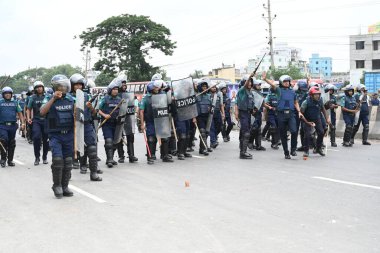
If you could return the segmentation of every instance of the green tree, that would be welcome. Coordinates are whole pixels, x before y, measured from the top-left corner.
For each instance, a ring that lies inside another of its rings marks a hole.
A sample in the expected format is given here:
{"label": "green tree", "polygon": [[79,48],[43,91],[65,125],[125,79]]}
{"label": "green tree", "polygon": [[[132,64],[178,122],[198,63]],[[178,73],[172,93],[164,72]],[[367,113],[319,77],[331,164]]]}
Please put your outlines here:
{"label": "green tree", "polygon": [[78,67],[74,67],[69,64],[64,64],[66,65],[62,65],[56,66],[46,70],[43,75],[42,74],[41,81],[46,85],[50,85],[51,79],[54,75],[61,74],[62,74],[68,77],[68,78],[75,73],[81,73],[81,69]]}
{"label": "green tree", "polygon": [[121,70],[126,70],[130,81],[150,80],[150,77],[160,69],[155,67],[146,62],[146,57],[150,57],[152,50],[158,50],[162,52],[166,55],[172,55],[175,45],[169,38],[171,34],[169,29],[162,25],[151,21],[149,17],[124,14],[123,15],[110,17],[99,24],[95,27],[88,28],[87,31],[83,31],[79,36],[82,41],[82,50],[85,50],[86,47],[97,48],[99,53],[100,59],[94,64],[95,70],[99,70],[109,75],[114,75]]}
{"label": "green tree", "polygon": [[298,79],[307,78],[301,73],[300,69],[294,66],[291,65],[287,67],[289,68],[284,69],[280,69],[276,68],[272,70],[269,71],[268,75],[273,77],[275,81],[276,80],[280,80],[278,79],[283,75],[288,75],[293,79]]}
{"label": "green tree", "polygon": [[95,82],[97,87],[98,86],[108,86],[115,77],[112,75],[108,74],[104,72],[101,73],[97,76]]}

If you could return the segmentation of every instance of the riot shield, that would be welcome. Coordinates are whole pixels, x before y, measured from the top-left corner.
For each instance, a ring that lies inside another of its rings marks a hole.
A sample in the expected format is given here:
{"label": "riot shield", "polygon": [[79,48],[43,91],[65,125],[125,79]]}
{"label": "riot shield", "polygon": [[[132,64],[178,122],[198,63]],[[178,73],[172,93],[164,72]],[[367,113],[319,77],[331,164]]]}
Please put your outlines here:
{"label": "riot shield", "polygon": [[254,105],[257,110],[260,110],[261,106],[263,105],[264,99],[263,95],[261,93],[254,91],[252,91],[252,92],[254,99]]}
{"label": "riot shield", "polygon": [[217,100],[217,93],[214,93],[212,96],[212,100],[211,107],[207,122],[206,127],[206,132],[209,133],[210,131],[213,118],[213,116]]}
{"label": "riot shield", "polygon": [[130,135],[135,133],[135,126],[136,118],[135,113],[134,96],[135,96],[133,92],[126,92],[128,93],[123,93],[123,97],[127,102],[127,110],[125,119],[124,130],[125,135]]}
{"label": "riot shield", "polygon": [[127,101],[124,100],[120,107],[119,113],[116,120],[117,120],[116,126],[114,134],[113,144],[117,144],[121,141],[123,136],[122,136],[124,128],[125,118],[126,120],[126,115],[128,107]]}
{"label": "riot shield", "polygon": [[174,81],[172,81],[172,87],[174,95],[177,111],[178,120],[182,121],[189,120],[198,116],[198,112],[197,108],[195,92],[193,86],[193,81],[191,77],[188,78]]}
{"label": "riot shield", "polygon": [[85,101],[84,94],[82,90],[77,89],[76,92],[75,114],[75,137],[74,135],[75,141],[74,140],[75,146],[75,150],[79,152],[82,157],[84,154],[84,148],[85,144],[84,139],[84,111]]}
{"label": "riot shield", "polygon": [[158,94],[156,95],[152,95],[151,100],[152,100],[152,104],[154,120],[156,136],[159,138],[169,138],[171,135],[171,127],[169,118],[168,103],[167,95],[165,94]]}
{"label": "riot shield", "polygon": [[327,105],[325,104],[328,103],[330,100],[330,96],[329,92],[325,92],[324,88],[320,88],[321,94],[321,98],[323,102],[323,105]]}

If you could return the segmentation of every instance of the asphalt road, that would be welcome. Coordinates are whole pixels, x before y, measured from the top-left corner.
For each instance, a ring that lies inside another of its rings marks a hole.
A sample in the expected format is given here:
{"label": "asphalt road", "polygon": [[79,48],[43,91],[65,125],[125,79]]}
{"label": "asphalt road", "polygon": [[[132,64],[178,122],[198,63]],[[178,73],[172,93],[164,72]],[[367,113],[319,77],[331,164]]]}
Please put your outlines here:
{"label": "asphalt road", "polygon": [[[140,161],[135,164],[124,163],[110,169],[105,166],[104,141],[99,143],[100,166],[104,171],[102,182],[91,182],[88,175],[83,175],[74,169],[71,183],[75,197],[56,200],[50,187],[52,183],[50,165],[34,166],[33,148],[22,139],[18,139],[16,150],[16,167],[0,168],[0,252],[207,252],[271,252],[275,253],[296,252],[356,252],[370,253],[380,252],[380,142],[374,142],[372,146],[357,145],[348,149],[340,146],[328,151],[327,157],[313,155],[305,162],[300,155],[293,160],[284,160],[282,150],[255,151],[253,160],[238,160],[237,132],[233,132],[231,143],[223,143],[208,157],[196,157],[168,165],[159,161],[152,166],[146,164],[143,139],[140,134],[136,136],[136,154]],[[189,187],[185,187],[185,181],[189,181]]]}

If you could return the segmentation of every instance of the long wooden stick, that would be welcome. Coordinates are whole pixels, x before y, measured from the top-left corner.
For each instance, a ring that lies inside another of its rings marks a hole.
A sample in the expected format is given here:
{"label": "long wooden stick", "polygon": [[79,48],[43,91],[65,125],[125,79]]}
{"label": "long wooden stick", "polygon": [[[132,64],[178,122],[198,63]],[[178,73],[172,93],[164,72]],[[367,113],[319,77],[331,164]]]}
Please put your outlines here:
{"label": "long wooden stick", "polygon": [[178,139],[175,126],[173,117],[171,120],[171,121],[173,129],[174,134],[176,141],[177,143],[178,141]]}
{"label": "long wooden stick", "polygon": [[151,151],[149,147],[146,134],[146,130],[144,128],[143,134],[144,132],[144,138],[148,153],[150,159],[151,157],[152,159]]}
{"label": "long wooden stick", "polygon": [[196,128],[200,134],[199,136],[202,142],[207,149],[208,147],[203,139],[198,126],[196,122],[194,123],[196,127]]}
{"label": "long wooden stick", "polygon": [[[109,115],[112,115],[121,105],[125,100],[123,98],[116,107],[111,111]],[[103,123],[102,121],[97,130],[98,133],[98,131],[108,120],[109,119],[105,119],[104,121],[103,119]]]}

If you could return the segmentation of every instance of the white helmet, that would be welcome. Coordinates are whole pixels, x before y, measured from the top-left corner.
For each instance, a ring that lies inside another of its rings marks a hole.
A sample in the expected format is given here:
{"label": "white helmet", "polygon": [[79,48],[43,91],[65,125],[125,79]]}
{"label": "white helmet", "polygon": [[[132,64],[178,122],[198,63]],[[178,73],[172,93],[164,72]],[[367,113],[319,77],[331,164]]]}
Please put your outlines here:
{"label": "white helmet", "polygon": [[160,88],[160,89],[166,86],[166,83],[162,80],[155,80],[153,84],[153,87],[156,88]]}
{"label": "white helmet", "polygon": [[157,73],[153,75],[151,79],[151,81],[161,80],[162,79],[162,75],[159,73]]}
{"label": "white helmet", "polygon": [[42,81],[35,81],[33,85],[33,89],[35,89],[40,86],[43,87],[44,87],[44,85]]}

